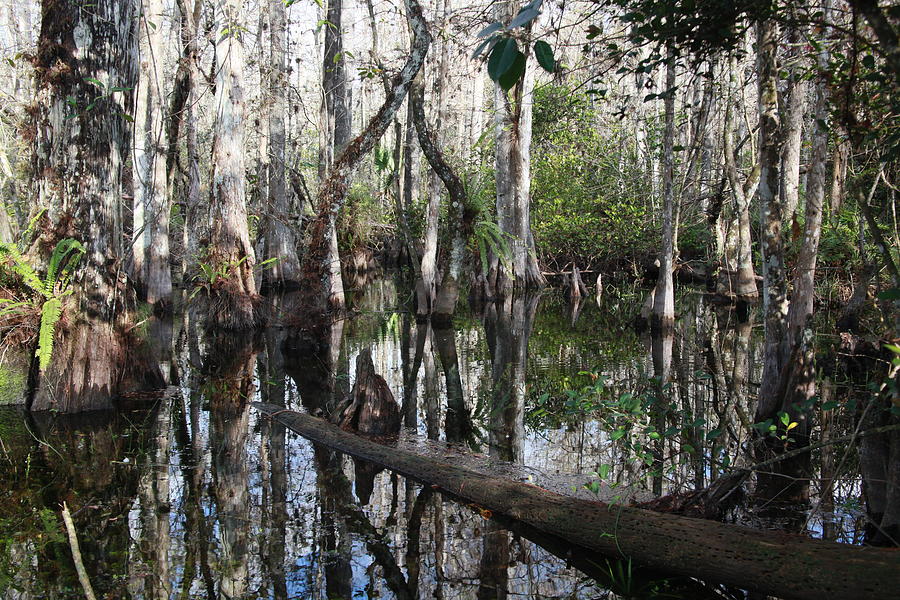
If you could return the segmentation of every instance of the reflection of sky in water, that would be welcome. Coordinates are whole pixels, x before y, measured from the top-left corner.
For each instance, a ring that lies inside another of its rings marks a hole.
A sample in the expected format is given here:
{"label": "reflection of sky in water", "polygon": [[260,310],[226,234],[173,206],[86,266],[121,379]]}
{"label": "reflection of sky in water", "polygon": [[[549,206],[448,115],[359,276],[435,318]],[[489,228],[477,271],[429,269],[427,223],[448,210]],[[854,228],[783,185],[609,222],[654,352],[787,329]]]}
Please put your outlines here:
{"label": "reflection of sky in water", "polygon": [[[145,484],[153,478],[152,464],[162,463],[171,509],[167,515],[159,506],[146,505],[145,494],[135,493],[126,514],[129,545],[128,576],[136,598],[149,594],[151,575],[161,567],[147,552],[150,520],[163,513],[169,529],[165,559],[172,584],[178,590],[188,569],[186,558],[190,547],[204,543],[215,579],[230,567],[223,562],[224,527],[237,527],[247,538],[246,564],[248,597],[270,597],[273,592],[271,566],[266,564],[267,545],[283,536],[285,585],[290,598],[325,598],[326,566],[338,558],[349,562],[349,586],[355,596],[388,598],[396,596],[382,580],[383,571],[366,545],[373,540],[353,527],[346,515],[353,511],[365,516],[405,575],[409,516],[422,486],[383,472],[377,475],[370,504],[361,508],[353,497],[342,499],[349,507],[324,516],[322,482],[311,443],[291,432],[284,437],[286,514],[283,532],[273,525],[272,470],[266,428],[255,411],[250,410],[239,458],[248,461],[242,471],[247,502],[238,524],[228,524],[219,516],[221,501],[215,498],[216,474],[208,407],[195,412],[197,425],[191,428],[191,402],[209,402],[194,389],[199,380],[184,356],[178,358],[185,371],[181,397],[184,425],[197,437],[192,441],[199,463],[176,440],[174,410],[156,416],[169,427],[167,456],[157,456],[151,437],[146,453],[129,457]],[[623,391],[629,389],[654,368],[645,346],[630,330],[610,325],[595,306],[588,304],[574,330],[563,314],[564,307],[547,299],[540,308],[528,350],[524,414],[535,399],[531,389],[561,375],[596,369]],[[445,598],[475,598],[484,568],[483,561],[493,525],[470,508],[433,497],[425,507],[421,524],[419,589],[424,599],[440,587]],[[527,467],[548,473],[591,473],[603,463],[613,465],[609,479],[640,489],[650,486],[642,469],[624,456],[598,420],[590,418],[543,426],[529,421],[521,441],[521,459]],[[583,576],[547,551],[515,535],[505,533],[508,549],[503,570],[509,595],[530,598],[594,598],[600,593]],[[404,339],[401,320],[387,314],[362,316],[346,330],[341,361],[352,385],[356,355],[364,348],[371,348],[376,370],[383,375],[398,401],[403,398],[404,349],[410,361],[415,353],[416,324],[409,324],[409,339]],[[690,380],[675,388],[676,401],[695,408],[713,420],[711,379],[692,377],[706,365],[695,307],[683,310],[673,363],[675,377],[687,373]],[[475,320],[454,335],[466,408],[471,411],[491,400],[492,366],[484,328]],[[423,362],[414,383],[417,404],[416,433],[425,438],[429,422],[439,421],[439,436],[446,437],[447,385],[437,349],[430,338],[425,341]],[[667,473],[665,491],[690,489],[695,466],[686,463]],[[857,528],[859,513],[837,502],[838,539],[858,542],[845,532]],[[479,453],[488,454],[490,409],[475,418]],[[323,546],[324,518],[337,522],[337,554],[329,554]],[[285,381],[285,402],[291,409],[302,410],[297,386],[289,376]],[[860,496],[859,482],[837,482],[836,497],[851,500]],[[188,520],[191,501],[205,521],[205,540]],[[828,519],[814,512],[807,527],[816,535],[823,535]],[[190,595],[200,597],[205,593],[203,578],[193,571]],[[189,498],[189,479],[199,474],[199,500]],[[354,468],[347,458],[339,467],[353,488]],[[260,399],[259,385],[268,385],[258,365],[253,376],[257,384],[254,399]],[[758,382],[758,367],[753,361],[749,379]],[[707,480],[714,474],[708,462],[701,469]],[[724,361],[732,360],[729,340]],[[584,475],[574,482],[586,483]]]}

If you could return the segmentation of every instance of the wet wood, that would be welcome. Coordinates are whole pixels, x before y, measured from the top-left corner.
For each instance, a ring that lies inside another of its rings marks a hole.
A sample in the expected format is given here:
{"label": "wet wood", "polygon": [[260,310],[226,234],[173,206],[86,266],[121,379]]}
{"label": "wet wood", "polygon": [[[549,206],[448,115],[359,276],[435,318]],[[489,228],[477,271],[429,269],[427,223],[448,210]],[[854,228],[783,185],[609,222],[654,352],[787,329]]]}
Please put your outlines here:
{"label": "wet wood", "polygon": [[710,580],[784,598],[820,600],[825,597],[854,598],[891,598],[900,587],[900,552],[837,544],[774,531],[766,531],[563,496],[525,483],[490,476],[401,449],[380,444],[342,430],[322,420],[273,405],[254,403],[254,408],[309,439],[357,457],[366,459],[502,514],[580,546],[615,557],[629,558],[640,564],[674,574]]}

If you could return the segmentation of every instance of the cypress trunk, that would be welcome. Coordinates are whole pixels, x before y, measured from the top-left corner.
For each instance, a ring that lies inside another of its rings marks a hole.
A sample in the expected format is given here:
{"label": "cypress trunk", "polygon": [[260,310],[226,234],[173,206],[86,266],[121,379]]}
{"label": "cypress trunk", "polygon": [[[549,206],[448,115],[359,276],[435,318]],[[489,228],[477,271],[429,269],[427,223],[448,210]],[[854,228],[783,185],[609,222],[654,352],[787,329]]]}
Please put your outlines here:
{"label": "cypress trunk", "polygon": [[255,327],[260,321],[258,309],[259,302],[254,279],[255,254],[249,236],[245,195],[244,128],[245,104],[243,83],[244,53],[239,17],[241,6],[239,0],[228,0],[222,8],[220,28],[227,33],[219,37],[216,47],[216,135],[213,147],[213,173],[211,189],[210,224],[210,244],[206,260],[213,269],[226,274],[214,283],[209,317],[212,325],[225,330],[237,330]]}
{"label": "cypress trunk", "polygon": [[111,408],[115,397],[123,390],[125,346],[121,328],[126,318],[127,289],[121,269],[123,233],[121,203],[123,166],[129,151],[131,126],[124,116],[132,114],[131,89],[137,80],[137,53],[133,5],[128,2],[103,2],[86,11],[79,3],[47,0],[42,3],[42,19],[37,52],[34,60],[37,89],[35,108],[36,132],[33,160],[36,192],[40,205],[46,208],[50,227],[42,233],[41,245],[51,249],[61,237],[79,238],[86,250],[72,284],[74,293],[66,303],[67,325],[58,333],[56,347],[47,371],[36,375],[30,409],[69,412]]}
{"label": "cypress trunk", "polygon": [[172,293],[172,280],[169,265],[169,197],[166,158],[168,146],[165,113],[166,86],[163,65],[166,42],[163,26],[163,13],[165,9],[161,0],[150,0],[139,18],[140,76],[138,84],[133,162],[134,187],[133,200],[133,254],[132,275],[142,296],[150,303],[169,300]]}

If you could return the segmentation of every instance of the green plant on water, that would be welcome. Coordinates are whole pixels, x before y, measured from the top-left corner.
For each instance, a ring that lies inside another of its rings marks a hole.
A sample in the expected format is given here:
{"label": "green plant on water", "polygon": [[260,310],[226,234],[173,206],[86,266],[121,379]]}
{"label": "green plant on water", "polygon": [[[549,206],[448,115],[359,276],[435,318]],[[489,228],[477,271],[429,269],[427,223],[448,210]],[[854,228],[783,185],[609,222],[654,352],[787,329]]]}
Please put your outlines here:
{"label": "green plant on water", "polygon": [[[239,259],[215,264],[199,261],[197,264],[201,272],[193,277],[194,288],[188,299],[190,300],[194,299],[196,295],[202,291],[211,292],[213,287],[218,282],[229,278],[242,264],[248,260],[247,255]],[[261,262],[255,265],[254,270],[261,270],[273,264],[280,259],[277,257],[272,257]]]}
{"label": "green plant on water", "polygon": [[56,326],[62,314],[63,299],[74,291],[69,284],[76,268],[85,251],[84,247],[77,239],[65,238],[58,242],[48,262],[46,273],[42,280],[37,270],[13,243],[0,243],[0,259],[3,270],[8,270],[20,277],[25,286],[34,293],[34,298],[27,301],[0,299],[0,318],[24,312],[36,302],[41,302],[41,315],[37,354],[39,361],[39,368],[43,372],[50,363]]}

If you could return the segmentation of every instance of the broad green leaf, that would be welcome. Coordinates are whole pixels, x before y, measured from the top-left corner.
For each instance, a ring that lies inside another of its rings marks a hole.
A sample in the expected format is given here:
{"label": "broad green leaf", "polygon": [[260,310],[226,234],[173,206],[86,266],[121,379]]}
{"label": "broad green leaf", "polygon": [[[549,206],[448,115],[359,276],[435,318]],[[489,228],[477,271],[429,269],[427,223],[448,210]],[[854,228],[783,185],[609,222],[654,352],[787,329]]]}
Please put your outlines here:
{"label": "broad green leaf", "polygon": [[504,28],[500,22],[494,22],[483,29],[477,34],[476,38],[483,38],[489,36],[494,33]]}
{"label": "broad green leaf", "polygon": [[513,87],[524,76],[526,65],[526,56],[521,52],[516,49],[516,54],[513,62],[509,69],[500,76],[498,82],[503,89],[507,91]]}
{"label": "broad green leaf", "polygon": [[502,38],[494,47],[491,52],[488,62],[488,73],[492,80],[496,82],[512,67],[517,58],[520,53],[517,46],[516,41],[511,38]]}
{"label": "broad green leaf", "polygon": [[519,11],[519,12],[513,20],[509,23],[508,28],[512,29],[526,25],[539,16],[540,12],[536,8],[526,7]]}
{"label": "broad green leaf", "polygon": [[552,74],[556,69],[556,64],[551,46],[547,42],[540,40],[534,43],[534,52],[540,66],[546,71]]}

